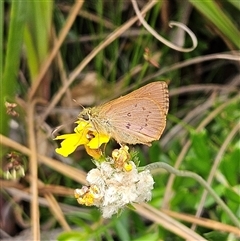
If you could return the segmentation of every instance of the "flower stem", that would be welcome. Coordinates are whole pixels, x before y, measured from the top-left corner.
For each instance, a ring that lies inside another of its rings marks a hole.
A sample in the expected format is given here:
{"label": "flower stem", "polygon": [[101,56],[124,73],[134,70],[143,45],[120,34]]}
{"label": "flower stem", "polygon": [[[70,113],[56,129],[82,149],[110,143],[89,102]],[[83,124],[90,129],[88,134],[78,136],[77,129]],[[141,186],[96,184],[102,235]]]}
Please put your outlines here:
{"label": "flower stem", "polygon": [[170,173],[171,173],[177,176],[188,177],[195,179],[198,182],[205,188],[214,199],[222,208],[228,215],[232,222],[238,227],[240,226],[239,222],[237,218],[227,206],[219,197],[209,185],[202,177],[195,173],[188,171],[184,171],[178,170],[174,168],[166,163],[162,162],[155,162],[157,163],[152,163],[144,167],[145,171],[147,169],[151,171],[151,170],[155,170],[160,168],[164,169]]}

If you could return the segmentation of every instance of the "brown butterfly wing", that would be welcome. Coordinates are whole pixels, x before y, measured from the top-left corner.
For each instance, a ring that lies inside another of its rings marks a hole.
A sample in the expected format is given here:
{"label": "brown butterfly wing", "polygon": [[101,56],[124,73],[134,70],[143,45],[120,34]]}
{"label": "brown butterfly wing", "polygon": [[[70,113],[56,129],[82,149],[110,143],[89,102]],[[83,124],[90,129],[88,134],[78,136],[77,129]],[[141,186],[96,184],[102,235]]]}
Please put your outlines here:
{"label": "brown butterfly wing", "polygon": [[136,90],[129,94],[133,94],[140,98],[143,97],[147,97],[153,100],[159,104],[157,105],[160,105],[164,113],[167,114],[168,112],[169,104],[169,100],[168,87],[166,83],[162,81],[157,81],[159,82],[153,82],[142,87]]}
{"label": "brown butterfly wing", "polygon": [[92,108],[91,121],[98,132],[108,134],[120,143],[137,144],[137,143],[148,144],[155,140],[159,139],[166,125],[166,116],[168,111],[169,101],[167,85],[165,82],[153,82],[117,99],[111,101],[98,107]]}
{"label": "brown butterfly wing", "polygon": [[107,108],[102,108],[98,119],[107,123],[108,127],[108,131],[115,140],[120,143],[135,144],[140,143],[149,145],[153,141],[159,139],[165,127],[166,123],[166,115],[158,103],[151,99],[146,97],[142,98],[135,98],[135,97],[130,94],[113,101],[110,106],[107,103]]}
{"label": "brown butterfly wing", "polygon": [[148,98],[156,102],[161,108],[165,115],[167,115],[169,106],[169,100],[168,87],[166,83],[162,81],[157,81],[159,82],[153,82],[142,87],[124,96],[118,98],[106,103],[102,107],[105,109],[112,108],[110,107],[114,104],[116,100],[118,103],[123,102],[128,99],[131,98]]}

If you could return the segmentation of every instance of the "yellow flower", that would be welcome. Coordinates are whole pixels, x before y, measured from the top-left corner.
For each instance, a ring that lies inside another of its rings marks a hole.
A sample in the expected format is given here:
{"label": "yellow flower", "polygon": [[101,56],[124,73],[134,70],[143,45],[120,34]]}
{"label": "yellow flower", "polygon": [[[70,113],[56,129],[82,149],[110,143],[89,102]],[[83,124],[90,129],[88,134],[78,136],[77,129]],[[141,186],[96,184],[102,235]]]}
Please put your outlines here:
{"label": "yellow flower", "polygon": [[84,145],[85,149],[86,149],[87,153],[95,159],[99,159],[102,155],[102,152],[100,148],[101,144],[109,142],[110,136],[101,133],[97,133],[89,122],[84,120],[81,120],[76,122],[78,125],[74,130],[75,133],[61,135],[56,137],[54,140],[63,140],[61,143],[61,147],[56,149],[55,151],[59,154],[65,157],[66,157],[75,151],[78,146],[83,145]]}
{"label": "yellow flower", "polygon": [[96,184],[88,187],[86,186],[84,186],[80,189],[75,189],[74,194],[74,195],[77,200],[79,204],[87,206],[90,206],[98,204],[102,197],[100,193],[100,191]]}
{"label": "yellow flower", "polygon": [[125,145],[118,149],[113,150],[112,155],[112,157],[114,161],[114,167],[117,168],[122,168],[126,171],[130,171],[132,170],[132,166],[129,162],[131,158],[131,157],[128,151],[129,149],[129,147]]}

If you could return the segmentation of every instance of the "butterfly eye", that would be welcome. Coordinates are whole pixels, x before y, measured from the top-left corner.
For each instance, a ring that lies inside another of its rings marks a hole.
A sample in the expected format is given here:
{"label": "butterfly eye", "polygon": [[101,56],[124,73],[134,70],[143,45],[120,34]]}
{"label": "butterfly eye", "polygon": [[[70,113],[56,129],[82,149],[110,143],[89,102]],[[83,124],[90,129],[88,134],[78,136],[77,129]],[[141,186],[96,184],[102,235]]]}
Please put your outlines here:
{"label": "butterfly eye", "polygon": [[88,114],[84,114],[80,117],[83,117],[81,118],[87,121],[89,120],[89,115]]}

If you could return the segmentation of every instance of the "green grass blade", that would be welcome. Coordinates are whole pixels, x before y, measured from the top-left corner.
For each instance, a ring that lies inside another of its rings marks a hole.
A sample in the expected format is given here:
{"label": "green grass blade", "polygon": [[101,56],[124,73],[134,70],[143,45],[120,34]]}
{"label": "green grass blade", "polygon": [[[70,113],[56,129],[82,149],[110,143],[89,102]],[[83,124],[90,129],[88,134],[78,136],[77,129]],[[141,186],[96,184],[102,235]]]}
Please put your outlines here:
{"label": "green grass blade", "polygon": [[50,23],[51,19],[52,7],[53,2],[51,1],[35,1],[31,3],[34,4],[33,8],[34,12],[34,16],[32,16],[34,20],[35,26],[34,31],[36,39],[38,55],[39,55],[39,59],[41,62],[45,59],[48,52],[49,44],[48,45],[49,41],[48,42],[50,31]]}
{"label": "green grass blade", "polygon": [[239,10],[240,10],[240,2],[237,0],[228,0],[228,2],[229,2]]}
{"label": "green grass blade", "polygon": [[6,98],[14,97],[17,86],[17,76],[19,67],[21,50],[22,46],[23,33],[25,20],[25,14],[27,6],[27,2],[23,1],[12,1],[11,9],[10,22],[8,36],[6,55],[4,69],[3,73],[3,77],[1,81],[1,101],[0,106],[1,120],[0,133],[6,134],[8,131],[8,121],[9,117],[5,114],[6,112],[4,104]]}
{"label": "green grass blade", "polygon": [[240,43],[239,45],[240,34],[238,30],[234,24],[232,19],[223,11],[222,10],[215,2],[211,0],[207,1],[200,1],[190,0],[193,6],[197,8],[202,14],[212,22],[225,37],[226,39],[232,43],[235,47],[239,48]]}
{"label": "green grass blade", "polygon": [[1,1],[0,4],[0,79],[2,79],[3,67],[3,40],[4,42],[3,37],[3,31],[4,21],[3,12],[4,8],[3,1]]}
{"label": "green grass blade", "polygon": [[30,28],[26,26],[24,32],[24,43],[26,48],[27,58],[28,65],[31,78],[31,81],[39,72],[39,65],[38,56],[34,43],[33,37],[29,29]]}
{"label": "green grass blade", "polygon": [[28,65],[32,81],[35,78],[39,71],[41,64],[45,59],[48,53],[49,49],[49,42],[50,30],[52,14],[52,10],[53,2],[51,1],[34,1],[29,2],[29,10],[27,14],[27,23],[26,28],[24,34],[24,42],[27,54]]}

